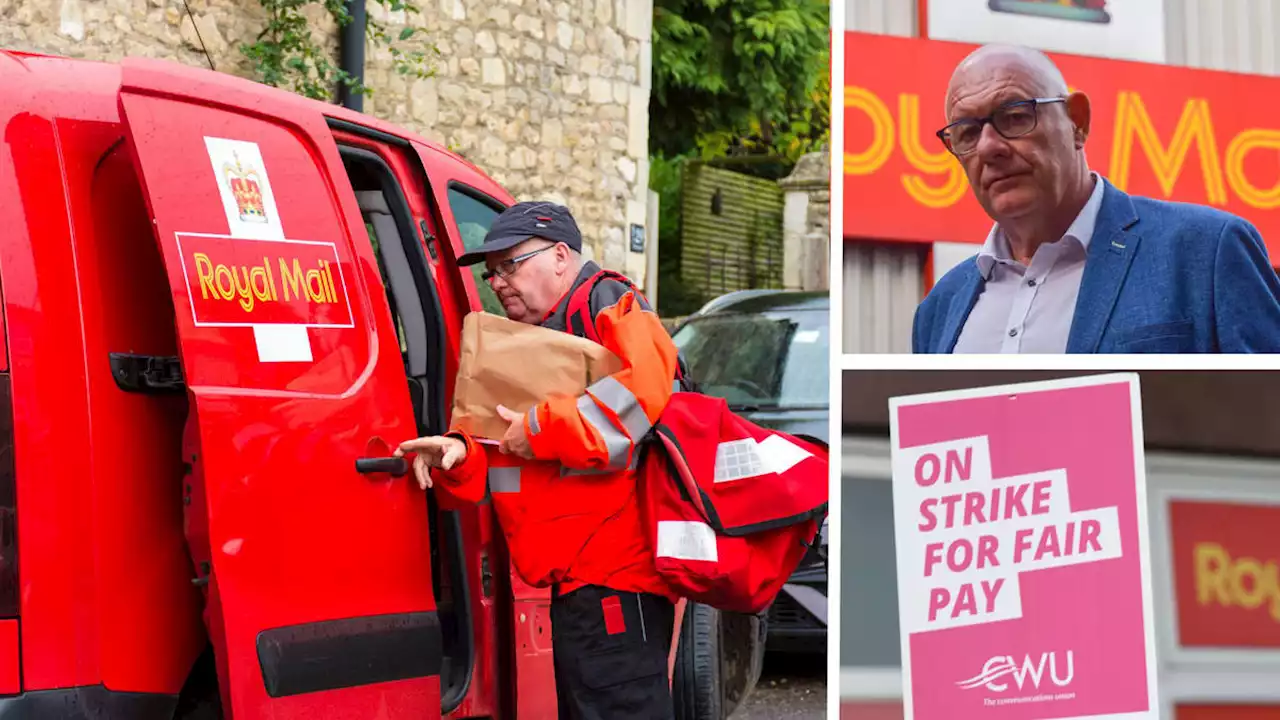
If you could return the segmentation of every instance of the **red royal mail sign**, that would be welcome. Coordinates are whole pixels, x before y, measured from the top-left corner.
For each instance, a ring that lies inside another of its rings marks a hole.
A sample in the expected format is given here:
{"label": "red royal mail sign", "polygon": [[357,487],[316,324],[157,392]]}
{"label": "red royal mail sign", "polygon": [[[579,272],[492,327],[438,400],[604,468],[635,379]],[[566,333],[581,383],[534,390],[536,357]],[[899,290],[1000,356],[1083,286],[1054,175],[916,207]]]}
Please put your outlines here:
{"label": "red royal mail sign", "polygon": [[[1275,78],[1051,53],[1070,86],[1086,93],[1092,101],[1093,122],[1085,151],[1090,165],[1124,191],[1156,198],[1205,204],[1237,214],[1254,223],[1265,238],[1273,263],[1280,261],[1280,124],[1276,119],[1280,104],[1280,79]],[[953,70],[975,45],[846,32],[844,107],[844,236],[922,242],[943,240],[981,244],[985,240],[992,223],[975,200],[962,169],[934,133],[945,124],[945,93]]]}
{"label": "red royal mail sign", "polygon": [[177,233],[177,241],[195,326],[244,326],[280,324],[335,328],[353,328],[352,313],[335,244],[328,242],[249,239],[209,234]]}
{"label": "red royal mail sign", "polygon": [[1176,716],[1174,720],[1280,720],[1280,704],[1267,705],[1253,704],[1191,705],[1179,704],[1176,709]]}
{"label": "red royal mail sign", "polygon": [[1245,504],[1176,500],[1169,503],[1179,640],[1182,647],[1199,648],[1280,648],[1280,521],[1280,505]]}

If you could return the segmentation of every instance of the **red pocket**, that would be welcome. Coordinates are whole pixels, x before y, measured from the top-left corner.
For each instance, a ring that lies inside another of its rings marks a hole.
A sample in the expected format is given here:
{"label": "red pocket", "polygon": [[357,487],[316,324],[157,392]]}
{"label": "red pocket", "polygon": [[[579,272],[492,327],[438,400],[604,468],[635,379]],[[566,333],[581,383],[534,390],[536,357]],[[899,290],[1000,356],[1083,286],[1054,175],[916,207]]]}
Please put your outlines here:
{"label": "red pocket", "polygon": [[612,635],[624,633],[626,629],[620,598],[616,596],[604,598],[601,602],[605,627],[607,634]]}

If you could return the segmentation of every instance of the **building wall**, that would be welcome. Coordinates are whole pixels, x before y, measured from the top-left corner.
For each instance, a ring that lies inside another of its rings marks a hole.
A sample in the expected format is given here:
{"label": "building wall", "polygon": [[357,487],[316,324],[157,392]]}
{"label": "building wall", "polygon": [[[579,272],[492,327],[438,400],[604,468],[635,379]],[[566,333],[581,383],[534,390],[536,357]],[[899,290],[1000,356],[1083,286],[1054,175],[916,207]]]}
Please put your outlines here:
{"label": "building wall", "polygon": [[1165,0],[1166,51],[1169,64],[1258,74],[1273,75],[1280,71],[1280,52],[1274,39],[1280,35],[1280,0]]}
{"label": "building wall", "polygon": [[[910,353],[911,320],[924,291],[923,277],[926,255],[920,246],[909,244],[877,244],[845,241],[843,248],[843,350],[847,353]],[[845,0],[846,30],[908,37],[917,35],[917,3],[913,0]]]}
{"label": "building wall", "polygon": [[830,191],[830,150],[824,150],[806,155],[800,159],[791,175],[779,182],[786,195],[783,217],[784,283],[785,288],[811,291],[829,289],[829,265],[831,236]]}
{"label": "building wall", "polygon": [[844,0],[845,6],[846,30],[901,36],[917,36],[917,0]]}
{"label": "building wall", "polygon": [[[423,28],[440,49],[437,77],[418,81],[396,74],[387,49],[367,52],[365,81],[375,92],[364,100],[364,112],[404,126],[447,146],[483,168],[521,200],[550,198],[567,204],[575,213],[593,258],[644,283],[645,257],[628,249],[630,224],[646,226],[648,115],[651,69],[652,0],[445,0],[420,3],[420,16],[387,15],[379,3],[368,0],[369,13],[396,30],[408,20]],[[266,16],[257,0],[187,0],[195,20],[188,17],[182,0],[0,0],[0,47],[111,61],[127,56],[164,58],[196,66],[209,65],[198,41],[202,39],[217,70],[249,77],[253,70],[238,49],[262,29]],[[309,11],[318,34],[337,55],[335,27],[318,2]]]}

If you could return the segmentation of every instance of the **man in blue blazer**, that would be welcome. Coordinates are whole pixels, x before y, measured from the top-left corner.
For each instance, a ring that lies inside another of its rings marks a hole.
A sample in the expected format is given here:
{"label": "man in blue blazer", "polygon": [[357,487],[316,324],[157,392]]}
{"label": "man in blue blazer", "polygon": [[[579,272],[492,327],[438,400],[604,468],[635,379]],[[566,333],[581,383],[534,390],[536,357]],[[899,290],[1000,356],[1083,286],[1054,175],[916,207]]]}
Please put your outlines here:
{"label": "man in blue blazer", "polygon": [[987,46],[976,51],[958,65],[947,92],[947,126],[937,134],[962,163],[976,198],[995,224],[980,252],[949,271],[917,308],[913,330],[914,353],[1208,352],[1280,352],[1280,283],[1258,231],[1242,218],[1212,208],[1127,195],[1088,168],[1083,148],[1090,128],[1090,103],[1082,92],[1069,93],[1061,73],[1044,54],[1021,47]]}

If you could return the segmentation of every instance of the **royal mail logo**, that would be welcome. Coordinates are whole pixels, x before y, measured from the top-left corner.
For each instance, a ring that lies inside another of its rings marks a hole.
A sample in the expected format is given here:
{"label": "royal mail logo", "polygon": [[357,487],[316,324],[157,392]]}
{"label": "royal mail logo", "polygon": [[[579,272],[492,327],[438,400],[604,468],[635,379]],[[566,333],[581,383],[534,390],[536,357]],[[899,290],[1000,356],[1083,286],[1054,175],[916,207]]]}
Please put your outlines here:
{"label": "royal mail logo", "polygon": [[983,688],[993,692],[1004,692],[1010,689],[1009,679],[1018,691],[1029,690],[1040,690],[1044,687],[1067,687],[1074,680],[1074,651],[1068,650],[1061,654],[1055,651],[1040,654],[1038,658],[1029,654],[1024,656],[1020,665],[1009,655],[994,656],[985,663],[980,674],[956,683],[961,689],[968,690]]}
{"label": "royal mail logo", "polygon": [[1214,605],[1268,613],[1272,620],[1280,623],[1280,566],[1275,559],[1265,560],[1247,556],[1233,557],[1229,551],[1220,544],[1212,542],[1199,542],[1194,547],[1196,596],[1200,605]]}
{"label": "royal mail logo", "polygon": [[246,166],[242,164],[238,153],[233,153],[233,162],[224,162],[222,171],[234,198],[239,217],[242,221],[264,223],[268,222],[259,172],[251,165]]}
{"label": "royal mail logo", "polygon": [[207,234],[178,233],[177,240],[194,321],[197,326],[241,326],[286,325],[317,327],[353,327],[351,308],[335,244],[327,242],[249,239]]}

